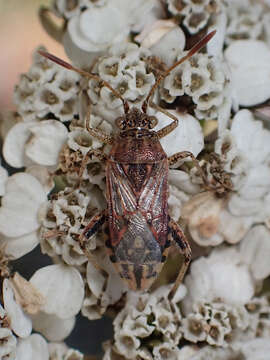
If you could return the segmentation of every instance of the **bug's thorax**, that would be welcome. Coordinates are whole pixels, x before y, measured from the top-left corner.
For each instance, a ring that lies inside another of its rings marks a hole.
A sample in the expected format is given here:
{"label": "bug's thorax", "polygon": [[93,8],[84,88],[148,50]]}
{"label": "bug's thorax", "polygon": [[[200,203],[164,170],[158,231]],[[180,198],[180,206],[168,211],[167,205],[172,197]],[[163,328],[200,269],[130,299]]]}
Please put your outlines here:
{"label": "bug's thorax", "polygon": [[158,162],[166,158],[167,156],[163,149],[157,136],[155,132],[147,129],[140,128],[128,129],[130,130],[121,131],[116,141],[111,150],[109,158],[112,161],[123,163],[153,163]]}
{"label": "bug's thorax", "polygon": [[157,121],[156,117],[145,114],[140,109],[133,107],[135,108],[130,109],[128,113],[123,116],[116,119],[116,124],[120,130],[119,134],[114,143],[109,158],[109,160],[120,163],[136,164],[141,163],[149,164],[161,161],[167,157],[160,143],[156,132],[152,130],[156,125]]}

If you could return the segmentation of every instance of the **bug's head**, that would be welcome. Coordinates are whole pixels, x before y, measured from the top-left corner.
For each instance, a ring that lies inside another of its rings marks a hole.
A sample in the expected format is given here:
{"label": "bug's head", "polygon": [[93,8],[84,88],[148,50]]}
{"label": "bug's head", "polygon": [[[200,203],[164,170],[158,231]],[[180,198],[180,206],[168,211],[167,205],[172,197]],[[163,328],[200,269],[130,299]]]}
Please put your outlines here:
{"label": "bug's head", "polygon": [[154,128],[157,125],[158,121],[156,117],[154,116],[150,116],[144,113],[137,108],[131,108],[128,113],[116,119],[116,124],[120,130],[124,131],[127,130],[136,128],[147,129],[149,130]]}

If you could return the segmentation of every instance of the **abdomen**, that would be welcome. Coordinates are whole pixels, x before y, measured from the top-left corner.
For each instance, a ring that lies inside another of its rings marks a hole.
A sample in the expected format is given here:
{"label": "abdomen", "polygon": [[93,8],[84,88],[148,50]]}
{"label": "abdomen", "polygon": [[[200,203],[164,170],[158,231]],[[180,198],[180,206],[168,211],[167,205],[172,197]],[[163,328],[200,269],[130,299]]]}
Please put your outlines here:
{"label": "abdomen", "polygon": [[151,164],[122,164],[108,161],[107,166],[107,190],[109,222],[110,238],[112,257],[115,266],[120,275],[127,283],[130,288],[134,290],[140,290],[148,288],[155,279],[163,266],[162,259],[167,238],[167,232],[168,218],[167,207],[168,189],[167,178],[168,166],[167,159]]}

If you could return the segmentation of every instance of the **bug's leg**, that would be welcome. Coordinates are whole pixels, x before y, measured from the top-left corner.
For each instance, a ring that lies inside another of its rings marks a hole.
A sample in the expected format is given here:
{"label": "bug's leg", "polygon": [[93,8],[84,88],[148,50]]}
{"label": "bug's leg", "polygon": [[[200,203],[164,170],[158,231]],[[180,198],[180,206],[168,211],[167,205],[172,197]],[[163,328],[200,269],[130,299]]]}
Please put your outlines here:
{"label": "bug's leg", "polygon": [[106,271],[100,267],[95,258],[87,251],[86,247],[89,240],[92,236],[96,234],[107,221],[107,212],[108,211],[104,210],[103,211],[94,216],[89,223],[85,228],[83,232],[80,236],[79,238],[80,246],[83,251],[93,266],[104,275],[106,276],[108,275]]}
{"label": "bug's leg", "polygon": [[172,299],[174,296],[178,288],[181,283],[191,260],[191,256],[192,254],[190,246],[183,232],[180,227],[174,220],[170,219],[169,222],[168,229],[169,235],[171,238],[176,244],[181,253],[184,257],[184,260],[179,271],[177,278],[172,289],[169,294],[169,298]]}
{"label": "bug's leg", "polygon": [[91,106],[89,102],[86,117],[86,128],[90,135],[96,138],[102,142],[108,144],[113,144],[114,140],[114,138],[105,133],[100,129],[90,127],[91,108]]}
{"label": "bug's leg", "polygon": [[81,167],[79,173],[79,177],[81,178],[83,173],[85,169],[89,158],[91,158],[93,155],[97,157],[102,162],[106,161],[107,159],[107,155],[101,151],[96,149],[90,149],[84,157],[82,161]]}
{"label": "bug's leg", "polygon": [[161,112],[172,119],[173,121],[168,125],[157,131],[157,135],[159,139],[163,138],[164,137],[174,130],[178,125],[178,119],[174,115],[169,112],[151,101],[149,104],[149,106]]}
{"label": "bug's leg", "polygon": [[191,152],[187,151],[183,151],[178,153],[177,153],[169,157],[168,158],[169,166],[173,165],[174,164],[179,160],[189,157],[191,158],[198,171],[198,172],[201,177],[203,181],[204,187],[207,190],[212,190],[212,187],[209,186],[209,183],[205,174],[203,171],[202,167],[200,166],[199,162]]}

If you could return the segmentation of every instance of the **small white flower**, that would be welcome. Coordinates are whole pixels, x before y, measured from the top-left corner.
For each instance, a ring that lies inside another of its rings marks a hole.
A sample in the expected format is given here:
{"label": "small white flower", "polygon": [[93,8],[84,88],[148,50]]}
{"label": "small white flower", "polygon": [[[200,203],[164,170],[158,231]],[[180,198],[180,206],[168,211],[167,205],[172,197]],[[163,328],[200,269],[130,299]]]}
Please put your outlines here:
{"label": "small white flower", "polygon": [[32,334],[32,335],[25,339],[20,339],[18,342],[16,354],[16,360],[49,360],[49,356],[48,345],[44,338],[41,335],[37,334]]}
{"label": "small white flower", "polygon": [[167,0],[169,10],[173,15],[177,16],[181,19],[181,23],[186,27],[190,34],[194,34],[198,32],[205,27],[208,23],[212,15],[218,13],[220,10],[222,1],[218,0],[213,1],[207,0],[198,1],[188,0],[179,1],[177,0]]}
{"label": "small white flower", "polygon": [[213,18],[210,25],[208,27],[208,33],[215,30],[216,32],[214,37],[207,44],[207,52],[211,57],[211,55],[215,57],[223,57],[223,49],[225,40],[227,24],[227,14],[222,11],[220,13],[216,14]]}
{"label": "small white flower", "polygon": [[65,126],[57,120],[46,120],[41,122],[33,122],[19,123],[12,127],[6,136],[3,148],[3,153],[6,161],[13,167],[21,167],[34,164],[46,166],[54,166],[58,164],[58,159],[61,148],[66,141],[68,132]]}
{"label": "small white flower", "polygon": [[54,187],[55,186],[54,179],[54,173],[47,168],[47,167],[39,165],[33,165],[26,168],[25,172],[33,176],[42,184],[44,189],[47,194],[49,194]]}
{"label": "small white flower", "polygon": [[[221,61],[217,58],[212,58],[208,55],[199,53],[194,55],[191,59],[178,66],[165,78],[161,92],[161,98],[171,104],[176,98],[185,94],[191,97],[192,100],[196,106],[194,111],[197,118],[206,120],[218,118],[222,115],[226,101],[225,96],[226,88],[228,87],[225,74],[225,70]],[[177,60],[183,57],[187,53],[181,51],[178,55]]]}
{"label": "small white flower", "polygon": [[227,17],[228,21],[226,32],[226,43],[229,44],[235,42],[233,41],[250,39],[255,40],[269,40],[268,34],[269,28],[268,20],[269,18],[269,9],[263,3],[250,1],[251,0],[246,0],[244,1],[227,1],[226,12]]}
{"label": "small white flower", "polygon": [[150,49],[152,54],[159,57],[163,61],[168,65],[172,65],[176,58],[179,52],[183,51],[185,46],[185,37],[184,33],[173,21],[169,20],[159,20],[154,24],[147,34],[141,34],[137,37],[145,36],[141,42],[141,46],[145,47]]}
{"label": "small white flower", "polygon": [[61,256],[64,262],[70,265],[79,266],[86,262],[87,258],[80,246],[79,241],[79,237],[83,230],[82,225],[86,226],[92,217],[97,211],[104,208],[104,200],[103,195],[99,189],[89,187],[85,190],[79,189],[72,191],[68,188],[64,191],[59,192],[56,198],[51,200],[40,209],[40,216],[42,219],[42,225],[40,233],[40,239],[42,252],[52,256],[56,255]]}
{"label": "small white flower", "polygon": [[267,360],[268,355],[270,350],[270,346],[269,341],[268,339],[256,338],[258,339],[253,339],[247,342],[243,342],[243,343],[238,345],[237,347],[240,348],[243,355],[247,360],[251,360],[255,359],[262,360]]}
{"label": "small white flower", "polygon": [[[182,300],[186,293],[184,286],[179,287],[174,297],[170,302],[168,296],[172,286],[162,286],[151,294],[143,294],[132,292],[128,293],[127,303],[120,313],[116,317],[114,321],[115,339],[115,348],[117,352],[129,359],[133,359],[137,356],[143,356],[143,359],[166,359],[166,354],[176,356],[177,352],[177,345],[182,335],[180,329],[181,315],[177,303]],[[152,353],[152,358],[149,351],[143,352],[143,350],[147,350],[147,344],[154,334],[160,338],[160,343],[153,348]]]}
{"label": "small white flower", "polygon": [[199,313],[191,313],[187,315],[187,317],[182,320],[181,324],[183,333],[183,337],[187,340],[195,343],[199,341],[205,341],[207,336],[206,330],[207,328],[207,323],[203,316]]}
{"label": "small white flower", "polygon": [[8,178],[8,174],[7,170],[0,165],[0,196],[3,196],[5,192],[5,185],[6,181]]}
{"label": "small white flower", "polygon": [[37,270],[30,280],[30,281],[45,298],[45,304],[43,305],[41,310],[48,314],[55,315],[62,319],[69,319],[80,311],[84,295],[84,284],[79,271],[73,267],[60,264],[56,265],[50,265]]}
{"label": "small white flower", "polygon": [[257,225],[250,230],[244,239],[240,244],[240,252],[242,257],[245,262],[249,264],[252,274],[256,280],[266,279],[270,274],[270,266],[268,261],[270,254],[270,233],[268,229],[262,225]]}
{"label": "small white flower", "polygon": [[140,341],[133,333],[133,332],[126,329],[121,330],[123,331],[119,330],[115,335],[115,344],[119,352],[124,355],[127,359],[132,359],[136,358],[137,354],[137,351],[140,345]]}
{"label": "small white flower", "polygon": [[5,279],[3,282],[3,297],[5,309],[7,313],[10,323],[11,328],[16,335],[22,338],[27,338],[31,334],[32,328],[32,324],[31,320],[23,311],[21,306],[15,301],[14,292],[11,284],[9,280]]}
{"label": "small white flower", "polygon": [[187,201],[189,198],[186,194],[186,193],[178,189],[177,187],[170,185],[169,188],[169,194],[168,203],[169,207],[170,217],[176,221],[178,221],[181,215],[181,211],[183,203]]}
{"label": "small white flower", "polygon": [[[235,116],[232,122],[231,129],[222,132],[220,137],[215,144],[215,150],[219,157],[221,163],[221,167],[228,175],[232,184],[232,192],[230,192],[224,197],[217,198],[209,192],[196,195],[192,198],[184,205],[183,214],[187,222],[194,240],[201,245],[217,245],[221,243],[225,240],[231,244],[239,242],[253,225],[259,222],[266,221],[269,212],[268,197],[270,193],[270,172],[267,160],[270,154],[270,132],[264,128],[262,122],[255,119],[249,110],[241,110]],[[199,200],[205,198],[204,203]]]}
{"label": "small white flower", "polygon": [[[151,87],[155,81],[154,75],[149,71],[147,58],[151,55],[150,51],[139,47],[131,43],[125,43],[123,44],[118,44],[110,48],[108,55],[100,58],[95,66],[93,70],[103,79],[107,79],[112,87],[121,94],[124,99],[133,103],[139,109],[143,101],[148,94]],[[94,114],[97,114],[114,125],[115,118],[123,114],[123,108],[121,100],[114,95],[110,90],[94,80],[89,80],[88,96],[93,104],[92,108]]]}
{"label": "small white flower", "polygon": [[[177,128],[172,132],[165,137],[161,139],[161,143],[168,157],[182,151],[188,151],[192,152],[195,157],[200,153],[203,148],[204,144],[202,129],[198,121],[192,116],[188,114],[180,114],[173,110],[169,112],[179,119],[179,124]],[[172,122],[172,119],[166,115],[162,113],[157,113],[156,116],[159,122],[155,129],[156,131],[162,128]]]}
{"label": "small white flower", "polygon": [[82,314],[90,319],[98,319],[106,310],[108,306],[116,303],[121,297],[123,293],[127,290],[125,285],[118,274],[110,261],[104,248],[104,239],[101,244],[92,251],[91,250],[91,255],[104,272],[101,271],[94,266],[90,260],[87,264],[86,273],[87,290],[82,308]]}
{"label": "small white flower", "polygon": [[165,359],[177,360],[179,359],[179,355],[180,351],[179,348],[169,343],[166,343],[166,342],[153,347],[153,353],[154,359],[159,360],[167,360]]}
{"label": "small white flower", "polygon": [[183,212],[183,217],[187,221],[189,230],[195,242],[202,246],[207,246],[211,245],[214,246],[218,245],[223,242],[223,237],[218,232],[221,222],[223,218],[221,215],[225,204],[223,199],[216,198],[214,194],[210,192],[205,192],[197,194],[193,197],[184,205]]}
{"label": "small white flower", "polygon": [[42,334],[44,337],[50,341],[54,341],[56,342],[64,340],[71,332],[75,325],[75,315],[67,319],[62,319],[58,317],[54,314],[50,314],[42,312],[38,312],[40,313],[31,316],[33,324],[33,329],[38,332]]}
{"label": "small white flower", "polygon": [[83,360],[84,357],[82,353],[77,350],[71,349],[73,348],[68,348],[66,344],[64,343],[49,343],[49,348],[50,360]]}
{"label": "small white flower", "polygon": [[[219,299],[223,302],[230,304],[243,304],[249,301],[254,294],[254,288],[255,284],[250,274],[247,264],[243,263],[239,252],[234,248],[215,249],[208,258],[202,257],[197,260],[192,262],[190,274],[186,276],[185,281],[188,291],[188,295],[184,298],[183,302],[185,313],[189,312],[193,304],[199,301],[205,300],[206,302],[210,302],[216,299]],[[229,287],[231,292],[226,291]]]}
{"label": "small white flower", "polygon": [[12,333],[10,329],[0,327],[0,342],[1,340],[0,355],[1,359],[6,359],[13,360],[17,359],[16,354],[16,346],[17,342],[16,338]]}
{"label": "small white flower", "polygon": [[[103,145],[100,141],[95,138],[91,136],[87,130],[83,129],[76,128],[68,133],[68,140],[67,145],[68,143],[69,148],[75,151],[79,150],[83,155],[84,156],[86,155],[90,148],[93,149],[101,148]],[[112,125],[105,121],[102,121],[99,117],[93,116],[91,116],[91,127],[102,130],[109,134],[110,134],[112,129]]]}
{"label": "small white flower", "polygon": [[114,43],[123,41],[129,32],[128,20],[125,18],[125,14],[113,4],[108,4],[106,7],[89,9],[73,17],[68,24],[68,31],[73,43],[83,50],[92,52],[103,51]]}
{"label": "small white flower", "polygon": [[146,14],[151,10],[155,3],[151,0],[144,1],[140,0],[128,5],[124,0],[114,0],[106,2],[100,6],[94,7],[84,8],[84,11],[79,12],[77,11],[70,16],[67,27],[65,46],[70,55],[72,52],[75,56],[74,61],[81,61],[76,55],[74,48],[80,49],[81,55],[88,53],[90,56],[94,54],[96,56],[105,52],[108,48],[114,44],[122,42],[126,39],[133,25],[137,25],[142,13]]}
{"label": "small white flower", "polygon": [[0,209],[0,232],[5,236],[2,239],[7,248],[7,253],[13,257],[17,258],[29,252],[38,244],[37,231],[40,225],[38,217],[38,212],[40,207],[47,199],[46,194],[42,186],[36,178],[29,174],[23,173],[17,173],[8,178],[6,185],[6,192],[2,199],[2,205]]}
{"label": "small white flower", "polygon": [[0,339],[1,343],[0,352],[0,358],[3,359],[15,360],[17,339],[16,338],[12,333],[10,326],[10,321],[7,314],[5,310],[1,305],[1,302],[0,305]]}
{"label": "small white flower", "polygon": [[230,71],[230,76],[232,84],[232,94],[234,102],[238,105],[245,106],[252,106],[265,102],[270,96],[270,64],[270,49],[264,42],[256,40],[239,40],[234,42],[225,50],[224,55]]}
{"label": "small white flower", "polygon": [[38,231],[35,231],[21,236],[11,237],[2,235],[0,238],[0,242],[4,249],[5,255],[11,259],[17,259],[25,255],[33,250],[38,244]]}
{"label": "small white flower", "polygon": [[63,145],[66,141],[68,132],[65,126],[61,123],[57,121],[53,120],[48,120],[39,123],[34,126],[30,127],[31,136],[27,144],[25,151],[26,155],[33,161],[40,165],[49,166],[57,165],[59,153]]}
{"label": "small white flower", "polygon": [[51,113],[62,121],[67,121],[72,120],[73,116],[78,114],[78,104],[77,100],[79,89],[78,83],[80,76],[76,73],[71,71],[67,71],[60,66],[49,60],[43,57],[36,52],[33,56],[34,61],[28,73],[21,76],[19,84],[15,87],[14,100],[18,107],[18,111],[24,121],[34,121],[42,119],[47,119]]}
{"label": "small white flower", "polygon": [[234,355],[237,356],[238,354],[233,352],[230,348],[224,348],[209,346],[204,346],[201,348],[195,348],[189,349],[191,354],[192,355],[186,359],[191,360],[206,360],[204,359],[211,360],[226,360]]}

